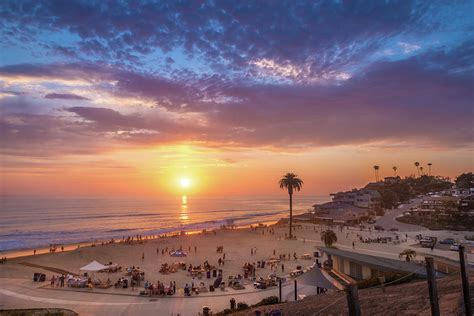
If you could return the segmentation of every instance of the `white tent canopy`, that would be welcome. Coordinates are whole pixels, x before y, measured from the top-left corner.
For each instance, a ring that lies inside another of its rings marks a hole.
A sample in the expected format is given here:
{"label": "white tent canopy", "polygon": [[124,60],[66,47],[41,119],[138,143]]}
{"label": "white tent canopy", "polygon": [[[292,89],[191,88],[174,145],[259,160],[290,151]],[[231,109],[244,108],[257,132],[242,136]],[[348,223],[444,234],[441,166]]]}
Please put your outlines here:
{"label": "white tent canopy", "polygon": [[93,261],[85,266],[84,266],[79,270],[81,271],[96,272],[101,271],[108,268],[108,267],[94,260],[95,261]]}

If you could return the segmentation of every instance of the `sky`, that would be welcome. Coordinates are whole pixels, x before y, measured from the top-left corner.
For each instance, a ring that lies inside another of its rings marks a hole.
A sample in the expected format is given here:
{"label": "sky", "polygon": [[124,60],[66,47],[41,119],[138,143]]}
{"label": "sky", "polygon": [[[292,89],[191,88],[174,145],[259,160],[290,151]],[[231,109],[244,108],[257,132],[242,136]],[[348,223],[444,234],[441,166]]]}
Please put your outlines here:
{"label": "sky", "polygon": [[[361,186],[374,179],[373,165],[379,165],[381,177],[394,175],[392,167],[397,166],[400,177],[416,173],[414,162],[418,161],[428,170],[427,163],[432,163],[432,174],[452,177],[473,170],[474,48],[474,1],[121,1],[39,1],[5,0],[0,2],[0,195],[84,196],[164,196],[183,193],[210,196],[283,194],[276,183],[285,172],[295,172],[304,182],[303,195],[320,195]],[[179,188],[181,178],[190,179],[190,188]]]}

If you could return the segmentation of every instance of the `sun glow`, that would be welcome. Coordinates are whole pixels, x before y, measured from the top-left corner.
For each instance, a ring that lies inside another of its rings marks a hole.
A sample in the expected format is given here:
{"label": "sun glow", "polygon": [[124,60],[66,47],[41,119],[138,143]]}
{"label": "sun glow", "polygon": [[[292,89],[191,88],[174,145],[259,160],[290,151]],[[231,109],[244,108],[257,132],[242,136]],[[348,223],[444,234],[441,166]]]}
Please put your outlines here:
{"label": "sun glow", "polygon": [[186,188],[190,187],[191,183],[190,179],[186,178],[181,178],[180,181],[180,185],[182,188]]}

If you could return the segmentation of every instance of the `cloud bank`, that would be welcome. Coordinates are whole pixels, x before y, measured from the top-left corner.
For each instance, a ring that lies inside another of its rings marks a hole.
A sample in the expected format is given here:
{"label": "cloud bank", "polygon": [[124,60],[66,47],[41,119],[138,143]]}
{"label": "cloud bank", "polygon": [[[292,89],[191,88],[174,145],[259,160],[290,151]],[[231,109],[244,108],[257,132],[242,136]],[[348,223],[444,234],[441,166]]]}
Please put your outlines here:
{"label": "cloud bank", "polygon": [[[356,2],[213,2],[115,3],[79,1],[55,2],[4,1],[0,6],[2,46],[9,62],[0,64],[0,122],[2,153],[12,155],[38,155],[76,153],[92,153],[123,147],[157,146],[177,142],[196,142],[202,145],[271,148],[284,151],[296,148],[394,142],[407,142],[436,147],[472,147],[474,39],[471,31],[474,25],[468,13],[469,1],[446,7],[443,3],[410,1],[361,3]],[[22,48],[23,54],[14,54]]]}

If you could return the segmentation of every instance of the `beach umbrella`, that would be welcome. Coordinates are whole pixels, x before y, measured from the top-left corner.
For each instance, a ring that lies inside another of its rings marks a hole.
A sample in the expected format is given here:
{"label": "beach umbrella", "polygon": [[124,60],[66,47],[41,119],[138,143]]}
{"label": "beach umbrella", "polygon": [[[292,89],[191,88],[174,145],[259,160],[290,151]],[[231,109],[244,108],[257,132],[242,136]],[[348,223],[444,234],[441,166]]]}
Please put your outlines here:
{"label": "beach umbrella", "polygon": [[296,278],[297,279],[299,284],[316,287],[318,287],[330,289],[337,289],[336,286],[331,283],[324,275],[321,270],[317,267],[314,267],[309,270],[303,274]]}
{"label": "beach umbrella", "polygon": [[81,268],[80,267],[80,271],[91,272],[98,272],[107,269],[108,267],[94,260],[95,261],[93,261],[86,265]]}

